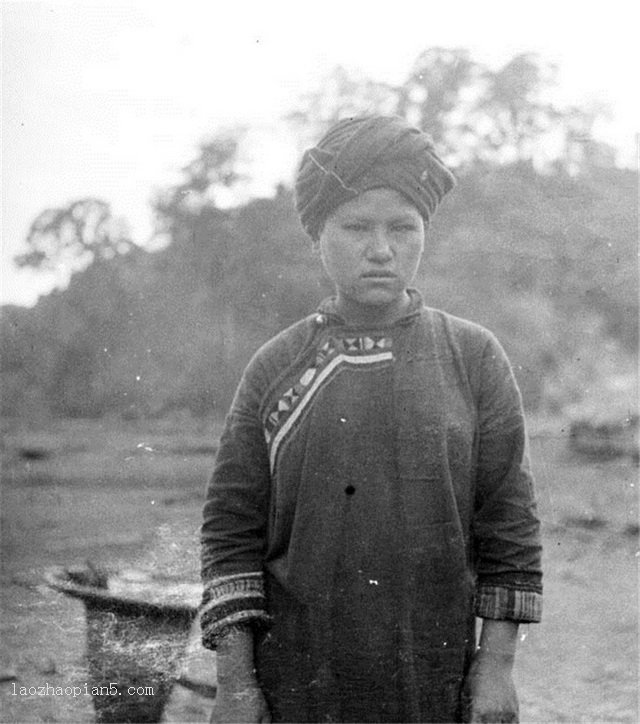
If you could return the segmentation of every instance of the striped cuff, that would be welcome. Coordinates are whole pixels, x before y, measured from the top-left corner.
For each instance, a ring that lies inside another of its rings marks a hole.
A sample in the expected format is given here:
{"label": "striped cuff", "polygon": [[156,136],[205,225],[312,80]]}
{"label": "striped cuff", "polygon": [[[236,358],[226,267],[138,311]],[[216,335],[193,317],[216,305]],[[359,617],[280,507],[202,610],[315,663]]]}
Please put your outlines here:
{"label": "striped cuff", "polygon": [[266,609],[263,575],[260,571],[216,577],[205,584],[200,615],[203,647],[215,649],[222,632],[230,627],[248,624],[262,626],[270,622]]}
{"label": "striped cuff", "polygon": [[483,586],[478,589],[476,597],[475,612],[477,617],[499,620],[508,620],[523,623],[535,623],[541,621],[542,607],[542,594],[536,591],[518,589],[500,586]]}

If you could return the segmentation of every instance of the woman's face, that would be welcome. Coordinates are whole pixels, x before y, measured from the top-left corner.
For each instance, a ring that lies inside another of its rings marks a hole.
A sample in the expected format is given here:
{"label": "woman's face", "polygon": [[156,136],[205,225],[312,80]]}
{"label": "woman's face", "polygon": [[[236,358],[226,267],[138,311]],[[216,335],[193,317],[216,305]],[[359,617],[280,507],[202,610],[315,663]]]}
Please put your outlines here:
{"label": "woman's face", "polygon": [[384,188],[364,192],[356,198],[341,205],[326,221],[317,246],[320,251],[325,270],[336,286],[338,309],[350,323],[389,323],[401,316],[409,301],[407,289],[415,277],[424,247],[425,233],[424,221],[417,209],[398,192]]}

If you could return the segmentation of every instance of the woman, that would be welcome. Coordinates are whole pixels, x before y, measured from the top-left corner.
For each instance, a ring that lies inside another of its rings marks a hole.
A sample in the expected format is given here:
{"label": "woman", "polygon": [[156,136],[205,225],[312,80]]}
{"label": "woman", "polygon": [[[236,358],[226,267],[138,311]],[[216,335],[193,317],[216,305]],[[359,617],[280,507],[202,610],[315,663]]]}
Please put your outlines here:
{"label": "woman", "polygon": [[[228,415],[206,501],[202,532],[203,642],[217,651],[218,695],[212,721],[517,721],[517,699],[511,676],[519,622],[539,621],[541,606],[539,529],[527,457],[521,401],[508,361],[494,336],[479,326],[425,306],[412,285],[424,247],[426,229],[439,201],[455,185],[453,176],[436,155],[429,137],[400,119],[376,116],[341,121],[303,157],[296,183],[297,209],[337,293],[314,314],[285,330],[259,350],[246,369]],[[475,615],[483,619],[478,647],[475,636]]]}

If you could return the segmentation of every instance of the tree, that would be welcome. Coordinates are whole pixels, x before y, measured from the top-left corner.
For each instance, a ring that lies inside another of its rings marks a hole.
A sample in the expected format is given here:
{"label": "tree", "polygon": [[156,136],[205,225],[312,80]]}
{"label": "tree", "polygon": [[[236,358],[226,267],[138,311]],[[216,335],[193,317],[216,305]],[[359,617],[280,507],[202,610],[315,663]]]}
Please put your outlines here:
{"label": "tree", "polygon": [[589,109],[559,106],[553,102],[553,89],[556,84],[557,68],[533,53],[522,53],[512,58],[495,72],[485,67],[478,79],[479,83],[473,95],[474,101],[465,110],[465,127],[470,144],[467,150],[469,164],[478,162],[494,164],[532,163],[536,168],[574,173],[585,171],[594,167],[612,167],[615,158],[608,146],[593,141],[592,134],[595,122],[606,113],[603,105],[594,105]]}
{"label": "tree", "polygon": [[358,76],[340,65],[324,78],[317,89],[301,98],[298,110],[286,117],[293,126],[302,149],[314,143],[335,121],[353,116],[377,113],[399,115],[426,131],[433,137],[437,149],[447,163],[462,170],[479,165],[497,165],[515,163],[533,163],[537,169],[575,173],[614,166],[615,157],[610,148],[593,140],[592,133],[595,123],[604,114],[605,108],[596,106],[586,109],[558,106],[552,101],[556,75],[555,65],[543,62],[535,53],[520,53],[495,71],[473,60],[466,49],[434,47],[426,50],[418,56],[407,78],[397,86]]}
{"label": "tree", "polygon": [[595,103],[586,108],[571,106],[562,115],[562,140],[563,146],[561,155],[556,162],[557,169],[574,175],[581,172],[590,172],[595,170],[615,167],[615,150],[610,145],[600,141],[596,141],[593,136],[593,129],[598,120],[608,116],[609,110],[605,104]]}
{"label": "tree", "polygon": [[30,267],[36,269],[56,269],[66,265],[73,269],[84,268],[94,261],[107,260],[130,251],[137,246],[130,238],[122,221],[118,221],[113,218],[109,204],[99,199],[89,197],[71,202],[67,207],[47,209],[38,215],[31,226],[26,239],[28,251],[15,257],[14,260],[18,267]]}
{"label": "tree", "polygon": [[304,95],[301,99],[299,109],[287,115],[286,120],[293,125],[303,147],[315,142],[325,131],[339,120],[353,116],[379,113],[396,114],[398,103],[398,90],[391,85],[360,76],[339,65],[331,70],[321,81],[317,89]]}
{"label": "tree", "polygon": [[408,77],[400,87],[396,112],[415,125],[427,131],[433,138],[440,152],[451,161],[458,155],[464,142],[464,136],[472,130],[467,124],[465,110],[474,100],[474,95],[468,91],[478,87],[484,71],[481,65],[470,59],[468,51],[461,49],[448,49],[436,47],[425,51],[417,58]]}
{"label": "tree", "polygon": [[555,68],[550,65],[543,65],[535,54],[524,53],[516,56],[495,72],[485,71],[485,90],[477,105],[478,115],[482,117],[485,129],[481,136],[486,153],[500,161],[512,162],[533,159],[536,142],[550,131],[561,114],[549,100],[549,90],[555,81]]}
{"label": "tree", "polygon": [[182,182],[170,188],[156,198],[153,205],[157,216],[159,233],[171,233],[186,220],[197,217],[203,207],[216,208],[218,204],[217,194],[222,189],[229,189],[245,178],[237,169],[240,138],[244,131],[239,128],[221,133],[210,139],[199,144],[196,156],[182,169],[183,177]]}

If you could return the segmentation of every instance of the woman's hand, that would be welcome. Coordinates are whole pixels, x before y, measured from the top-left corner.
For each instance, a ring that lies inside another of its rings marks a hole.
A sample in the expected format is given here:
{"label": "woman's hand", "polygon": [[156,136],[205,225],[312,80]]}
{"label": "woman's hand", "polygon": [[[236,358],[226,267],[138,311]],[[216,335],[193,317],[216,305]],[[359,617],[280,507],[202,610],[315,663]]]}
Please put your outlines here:
{"label": "woman's hand", "polygon": [[232,723],[255,723],[271,722],[271,717],[267,703],[255,675],[253,659],[253,634],[249,628],[231,628],[221,637],[217,649],[217,693],[210,721],[215,724]]}
{"label": "woman's hand", "polygon": [[210,720],[211,724],[238,723],[266,723],[271,722],[271,717],[266,700],[256,680],[252,682],[246,682],[242,689],[236,690],[229,686],[219,686]]}
{"label": "woman's hand", "polygon": [[467,703],[466,720],[473,723],[517,723],[519,719],[519,708],[517,695],[512,676],[518,626],[513,622],[484,620],[479,645],[464,685],[464,698]]}
{"label": "woman's hand", "polygon": [[519,722],[519,711],[518,700],[512,676],[511,665],[481,655],[476,657],[471,667],[465,683],[465,697],[468,702],[467,720],[473,723],[483,723],[487,724],[496,722],[515,723]]}

